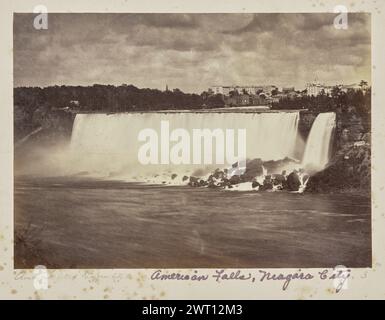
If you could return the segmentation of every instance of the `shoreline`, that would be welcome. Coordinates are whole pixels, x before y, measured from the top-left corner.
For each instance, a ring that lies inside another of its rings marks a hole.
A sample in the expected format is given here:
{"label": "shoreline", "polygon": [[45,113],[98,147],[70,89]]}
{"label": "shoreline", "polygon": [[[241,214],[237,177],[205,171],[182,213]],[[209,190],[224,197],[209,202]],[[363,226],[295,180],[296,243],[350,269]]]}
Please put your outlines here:
{"label": "shoreline", "polygon": [[[367,198],[371,198],[371,190],[349,189],[345,189],[337,191],[333,190],[329,192],[320,192],[306,191],[306,188],[303,192],[283,190],[236,190],[219,187],[211,188],[207,186],[195,187],[189,186],[187,182],[183,184],[162,183],[158,183],[142,181],[130,181],[122,179],[108,179],[91,177],[70,175],[64,176],[48,176],[26,175],[14,175],[14,187],[15,191],[19,187],[17,183],[31,183],[31,186],[42,183],[47,188],[73,187],[86,188],[87,185],[92,184],[90,187],[97,188],[104,186],[110,188],[116,187],[118,189],[130,189],[130,187],[151,188],[171,188],[197,190],[212,190],[213,192],[240,193],[263,194],[269,193],[282,194],[316,195],[336,195],[345,194],[353,196],[359,196]],[[53,183],[61,181],[63,183]]]}

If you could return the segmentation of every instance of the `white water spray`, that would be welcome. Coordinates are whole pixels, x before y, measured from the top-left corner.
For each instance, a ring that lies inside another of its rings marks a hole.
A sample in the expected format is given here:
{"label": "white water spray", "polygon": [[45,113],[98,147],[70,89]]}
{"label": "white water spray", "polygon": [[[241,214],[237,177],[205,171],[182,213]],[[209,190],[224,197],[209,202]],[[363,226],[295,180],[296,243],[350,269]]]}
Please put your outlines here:
{"label": "white water spray", "polygon": [[307,141],[303,159],[302,164],[303,167],[318,171],[323,169],[329,161],[330,146],[332,138],[333,129],[335,128],[335,124],[336,116],[334,112],[327,113],[320,113],[316,118],[313,124]]}
{"label": "white water spray", "polygon": [[[138,163],[138,151],[142,143],[137,140],[138,134],[143,128],[151,128],[159,131],[161,121],[170,121],[170,130],[181,128],[191,132],[195,129],[246,129],[247,140],[246,147],[246,156],[251,159],[258,158],[265,160],[278,160],[287,157],[293,157],[296,146],[299,116],[299,112],[257,113],[197,113],[193,112],[183,113],[150,112],[150,113],[94,114],[76,114],[71,141],[71,148],[74,164],[78,172],[85,171],[100,177],[110,177],[115,176],[119,177],[146,176],[155,172],[168,172],[187,175],[196,169],[202,169],[202,165],[154,165],[146,166]],[[206,168],[202,175],[219,166],[215,164]]]}

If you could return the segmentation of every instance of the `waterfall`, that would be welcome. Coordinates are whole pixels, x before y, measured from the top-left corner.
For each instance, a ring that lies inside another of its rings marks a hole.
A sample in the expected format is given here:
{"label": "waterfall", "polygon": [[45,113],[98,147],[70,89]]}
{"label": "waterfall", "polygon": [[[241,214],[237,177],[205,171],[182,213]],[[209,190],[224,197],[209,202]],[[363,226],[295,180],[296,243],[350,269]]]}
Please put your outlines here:
{"label": "waterfall", "polygon": [[316,118],[311,128],[309,136],[307,140],[306,146],[302,163],[303,166],[312,170],[321,170],[325,167],[329,160],[330,146],[333,130],[335,126],[335,122],[336,116],[334,112],[330,112],[328,113],[320,113]]}
{"label": "waterfall", "polygon": [[[91,172],[98,175],[110,177],[114,175],[120,176],[145,176],[147,171],[151,173],[165,171],[175,173],[186,174],[205,166],[199,165],[141,165],[138,160],[138,151],[143,142],[138,141],[138,134],[142,129],[149,128],[159,132],[161,121],[168,121],[170,125],[170,131],[181,127],[191,133],[195,129],[236,129],[246,129],[246,158],[260,158],[264,160],[276,160],[294,156],[297,139],[297,133],[299,117],[299,112],[254,113],[184,112],[151,112],[146,113],[89,114],[77,114],[74,122],[71,143],[72,160],[78,172],[83,171]],[[205,167],[208,171],[221,166],[215,165]],[[169,142],[171,147],[176,142]]]}

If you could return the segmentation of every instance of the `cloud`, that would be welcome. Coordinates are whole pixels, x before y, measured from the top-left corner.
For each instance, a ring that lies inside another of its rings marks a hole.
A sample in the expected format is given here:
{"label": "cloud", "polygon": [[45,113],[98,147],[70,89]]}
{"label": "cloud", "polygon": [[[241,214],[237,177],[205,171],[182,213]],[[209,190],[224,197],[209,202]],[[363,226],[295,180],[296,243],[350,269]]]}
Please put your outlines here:
{"label": "cloud", "polygon": [[155,87],[164,89],[166,83],[171,87],[177,87],[188,92],[199,92],[214,84],[273,84],[302,86],[316,77],[328,83],[355,82],[364,79],[370,80],[370,14],[349,14],[349,30],[338,30],[333,27],[334,14],[305,13],[300,14],[49,14],[49,30],[34,30],[32,14],[14,14],[14,85],[41,86],[67,84],[86,85],[96,83],[108,83],[112,84],[131,83],[140,87]]}
{"label": "cloud", "polygon": [[140,23],[151,26],[165,28],[194,28],[198,26],[198,23],[195,15],[189,14],[142,14],[136,16]]}

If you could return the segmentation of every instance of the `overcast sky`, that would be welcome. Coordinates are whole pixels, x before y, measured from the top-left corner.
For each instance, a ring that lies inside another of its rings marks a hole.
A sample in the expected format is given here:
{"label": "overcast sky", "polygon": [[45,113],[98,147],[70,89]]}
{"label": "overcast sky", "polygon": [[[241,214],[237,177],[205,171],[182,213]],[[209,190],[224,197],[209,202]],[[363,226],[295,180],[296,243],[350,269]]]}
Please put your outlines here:
{"label": "overcast sky", "polygon": [[167,83],[170,88],[179,88],[184,91],[199,93],[212,85],[251,85],[270,84],[303,88],[305,83],[316,79],[327,84],[343,83],[348,84],[364,79],[370,82],[370,16],[366,14],[348,14],[348,30],[339,30],[333,27],[334,14],[103,14],[48,14],[48,30],[35,30],[33,26],[33,14],[14,14],[14,86],[42,86],[67,84],[74,85],[111,84],[118,85],[124,83],[144,87],[164,89]]}

